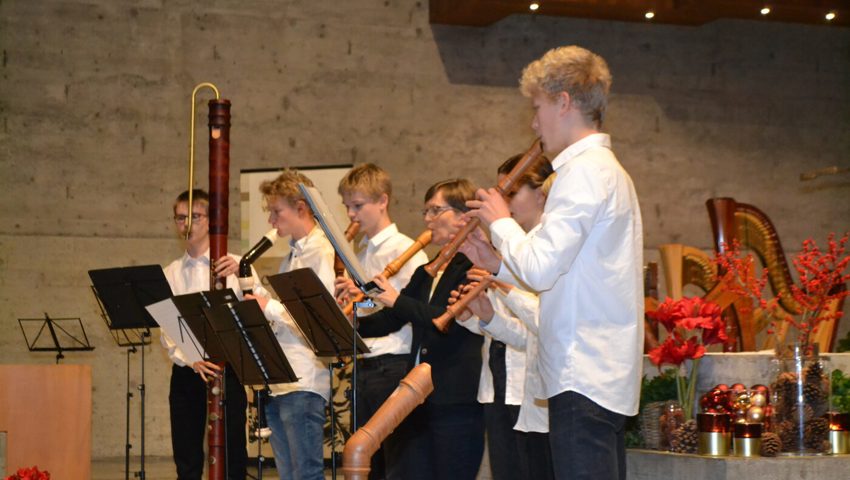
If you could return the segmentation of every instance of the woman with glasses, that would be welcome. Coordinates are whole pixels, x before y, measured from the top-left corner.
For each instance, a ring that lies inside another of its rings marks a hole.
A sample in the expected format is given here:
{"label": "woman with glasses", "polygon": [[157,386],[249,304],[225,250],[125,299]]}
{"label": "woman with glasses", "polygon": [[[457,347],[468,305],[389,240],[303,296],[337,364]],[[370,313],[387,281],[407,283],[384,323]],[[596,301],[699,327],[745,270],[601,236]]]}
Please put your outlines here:
{"label": "woman with glasses", "polygon": [[[364,337],[384,336],[410,322],[414,328],[409,369],[422,362],[431,364],[434,392],[406,421],[419,435],[411,439],[407,454],[411,460],[406,462],[410,470],[404,474],[404,479],[475,479],[483,455],[484,427],[482,406],[476,401],[481,364],[482,337],[458,325],[451,325],[447,333],[442,333],[433,326],[432,319],[444,313],[451,291],[459,288],[466,280],[466,273],[473,265],[463,253],[457,253],[434,278],[421,266],[415,271],[408,285],[398,292],[380,275],[374,281],[385,291],[374,298],[388,308],[360,319],[359,331]],[[475,186],[465,178],[437,182],[426,191],[423,215],[425,224],[432,232],[432,243],[441,247],[449,242],[465,223],[462,217],[467,208],[465,202],[474,198]]]}

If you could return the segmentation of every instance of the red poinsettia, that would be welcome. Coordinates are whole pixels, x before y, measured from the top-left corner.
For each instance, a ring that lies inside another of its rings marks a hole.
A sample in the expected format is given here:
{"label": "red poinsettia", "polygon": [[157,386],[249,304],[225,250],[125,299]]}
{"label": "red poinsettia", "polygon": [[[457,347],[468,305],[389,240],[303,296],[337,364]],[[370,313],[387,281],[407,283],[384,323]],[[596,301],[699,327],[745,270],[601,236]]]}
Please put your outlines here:
{"label": "red poinsettia", "polygon": [[704,356],[707,345],[722,343],[728,341],[720,308],[715,304],[698,297],[688,297],[678,300],[667,299],[654,311],[647,314],[654,323],[663,325],[667,332],[667,339],[649,352],[649,359],[657,366],[668,364],[680,367],[689,359],[693,362],[687,381],[683,375],[677,376],[677,392],[679,401],[683,408],[686,420],[692,418],[699,359]]}
{"label": "red poinsettia", "polygon": [[654,312],[649,312],[648,316],[655,322],[664,326],[668,334],[664,342],[649,352],[650,359],[656,365],[669,364],[679,366],[687,359],[697,359],[703,356],[707,345],[722,343],[727,341],[725,330],[720,308],[715,304],[698,297],[687,297],[679,300],[665,299]]}
{"label": "red poinsettia", "polygon": [[673,338],[678,335],[674,334],[658,346],[649,352],[649,359],[656,365],[668,364],[680,366],[686,359],[692,359],[701,358],[705,352],[705,348],[698,341],[696,337],[692,337],[684,342],[677,338]]}
{"label": "red poinsettia", "polygon": [[50,480],[50,475],[48,471],[40,471],[37,466],[35,466],[28,468],[20,468],[16,473],[5,478],[5,480]]}

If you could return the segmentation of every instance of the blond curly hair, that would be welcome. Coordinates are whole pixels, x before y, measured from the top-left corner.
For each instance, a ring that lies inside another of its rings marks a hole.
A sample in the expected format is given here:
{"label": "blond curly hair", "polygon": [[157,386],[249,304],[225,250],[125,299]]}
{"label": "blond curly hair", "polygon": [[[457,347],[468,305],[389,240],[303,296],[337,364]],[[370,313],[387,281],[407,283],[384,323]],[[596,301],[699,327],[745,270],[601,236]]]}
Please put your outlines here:
{"label": "blond curly hair", "polygon": [[543,93],[553,101],[561,92],[567,92],[573,101],[577,103],[583,115],[587,121],[600,129],[607,104],[607,99],[612,81],[612,76],[604,59],[591,51],[577,46],[567,46],[551,49],[539,59],[531,63],[524,69],[520,82],[520,90],[524,96],[530,97]]}

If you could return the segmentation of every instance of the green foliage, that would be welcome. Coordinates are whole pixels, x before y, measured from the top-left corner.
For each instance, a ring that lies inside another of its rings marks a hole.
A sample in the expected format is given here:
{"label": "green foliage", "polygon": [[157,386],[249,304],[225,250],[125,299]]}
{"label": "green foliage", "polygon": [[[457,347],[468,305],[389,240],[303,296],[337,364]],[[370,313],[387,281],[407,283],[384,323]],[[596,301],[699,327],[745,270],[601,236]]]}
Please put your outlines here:
{"label": "green foliage", "polygon": [[677,374],[677,369],[667,369],[662,374],[648,380],[643,376],[640,404],[641,410],[648,403],[659,401],[676,400],[677,396],[676,378]]}
{"label": "green foliage", "polygon": [[832,409],[839,412],[850,412],[850,375],[846,375],[839,369],[835,369],[832,373],[832,394],[831,399]]}

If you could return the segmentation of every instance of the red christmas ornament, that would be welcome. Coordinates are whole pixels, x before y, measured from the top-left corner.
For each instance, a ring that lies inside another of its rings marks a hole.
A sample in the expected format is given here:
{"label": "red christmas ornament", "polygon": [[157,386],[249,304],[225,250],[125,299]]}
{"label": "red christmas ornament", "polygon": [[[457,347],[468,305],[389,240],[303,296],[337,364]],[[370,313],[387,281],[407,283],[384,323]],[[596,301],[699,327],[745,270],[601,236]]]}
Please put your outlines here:
{"label": "red christmas ornament", "polygon": [[711,397],[711,392],[707,392],[707,393],[701,396],[699,404],[702,411],[705,412],[710,409],[714,407]]}

